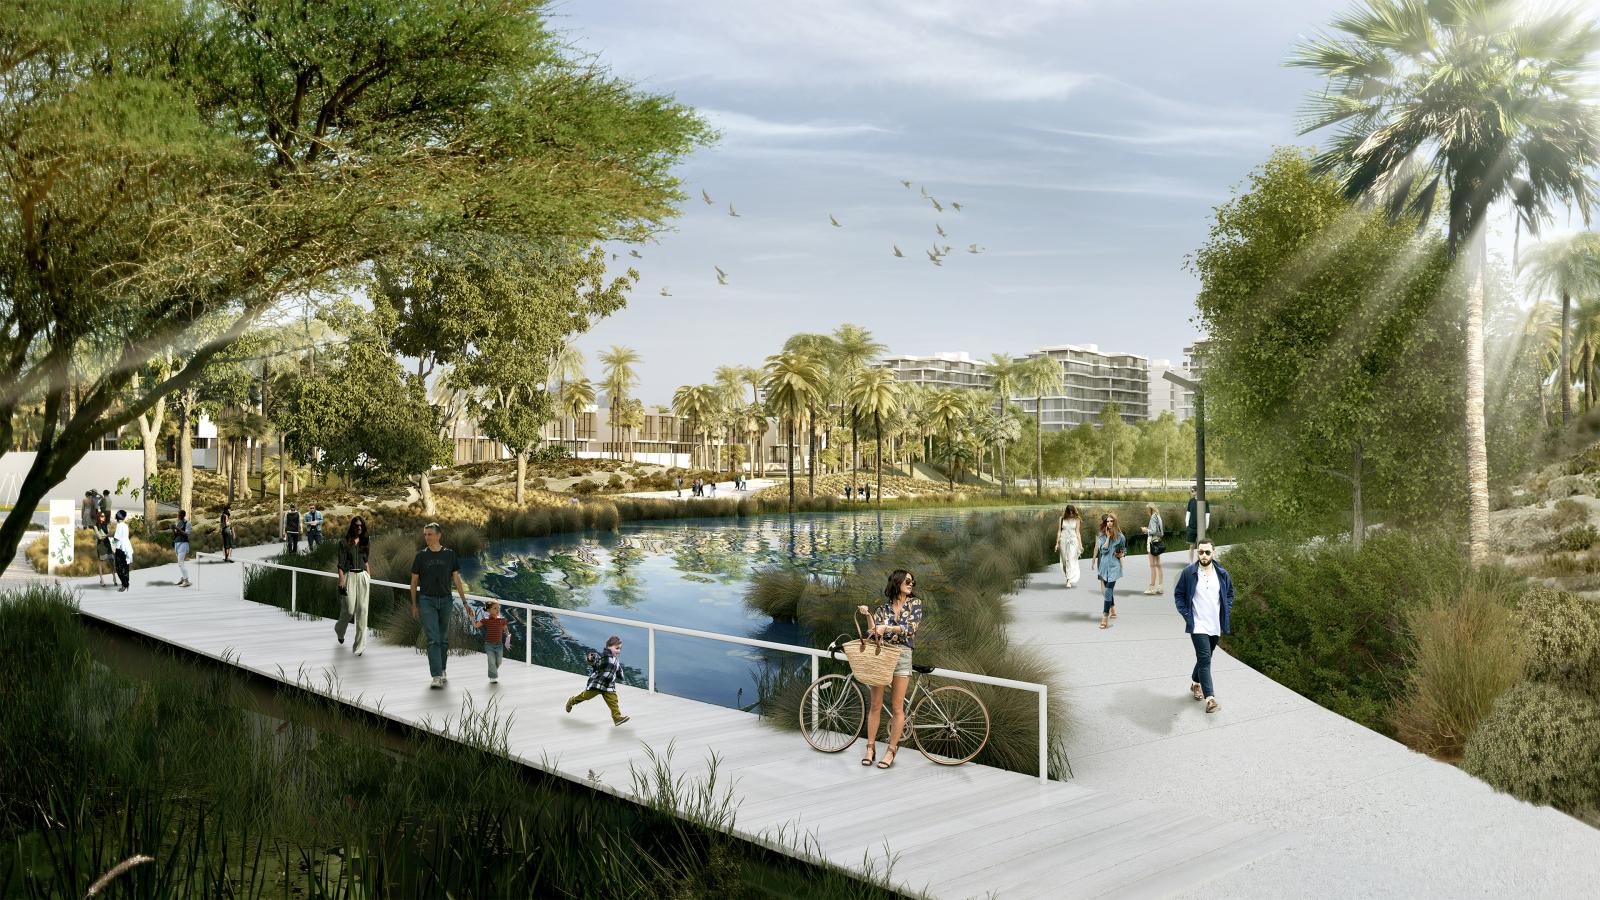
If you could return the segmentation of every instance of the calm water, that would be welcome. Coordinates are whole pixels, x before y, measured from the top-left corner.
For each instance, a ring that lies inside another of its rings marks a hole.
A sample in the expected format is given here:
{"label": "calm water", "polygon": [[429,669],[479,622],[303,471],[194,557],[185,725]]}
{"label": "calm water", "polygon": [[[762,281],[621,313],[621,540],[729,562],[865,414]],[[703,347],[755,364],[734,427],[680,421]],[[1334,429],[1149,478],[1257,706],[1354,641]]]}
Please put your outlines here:
{"label": "calm water", "polygon": [[[774,567],[794,567],[811,574],[836,575],[847,571],[858,558],[875,555],[913,524],[934,523],[953,528],[966,517],[997,512],[989,509],[779,515],[740,519],[671,520],[623,524],[617,532],[591,532],[495,542],[462,571],[478,593],[554,607],[786,643],[808,644],[808,636],[797,624],[777,622],[744,606],[743,596],[753,572]],[[787,671],[809,673],[809,661],[802,656],[668,634],[657,634],[657,690],[730,707],[748,708],[756,702],[759,682]],[[628,683],[643,688],[649,655],[646,630],[539,613],[527,628],[514,626],[511,658],[522,659],[531,634],[534,662],[578,672],[585,671],[584,651],[601,647],[610,633],[624,639],[623,659]]]}

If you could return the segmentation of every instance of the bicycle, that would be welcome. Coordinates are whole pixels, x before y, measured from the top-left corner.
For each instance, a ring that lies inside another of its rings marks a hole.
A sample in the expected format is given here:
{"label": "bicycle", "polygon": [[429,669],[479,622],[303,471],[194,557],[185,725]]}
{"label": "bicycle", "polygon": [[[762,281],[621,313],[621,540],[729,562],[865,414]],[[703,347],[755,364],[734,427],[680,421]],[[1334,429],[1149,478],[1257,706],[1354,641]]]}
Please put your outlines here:
{"label": "bicycle", "polygon": [[[905,697],[906,713],[905,727],[920,753],[936,764],[954,766],[973,760],[986,745],[991,727],[987,707],[972,691],[954,684],[928,689],[918,677],[935,671],[933,667],[913,664],[914,676]],[[851,675],[826,675],[809,684],[802,697],[799,711],[802,734],[811,748],[833,754],[847,749],[861,736],[866,718],[866,703],[861,686]],[[843,634],[826,649],[832,659],[839,660],[843,642],[855,639]],[[882,713],[893,720],[887,688]]]}

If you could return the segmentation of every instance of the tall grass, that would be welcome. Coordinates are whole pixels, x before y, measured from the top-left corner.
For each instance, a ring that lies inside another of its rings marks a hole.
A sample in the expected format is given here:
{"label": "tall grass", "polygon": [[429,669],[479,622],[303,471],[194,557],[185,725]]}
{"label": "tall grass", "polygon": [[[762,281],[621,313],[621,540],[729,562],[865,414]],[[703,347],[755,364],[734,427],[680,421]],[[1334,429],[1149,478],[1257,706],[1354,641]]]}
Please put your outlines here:
{"label": "tall grass", "polygon": [[32,588],[0,598],[0,681],[7,712],[0,720],[0,755],[8,785],[0,797],[0,897],[79,897],[100,876],[138,853],[155,858],[112,878],[103,896],[175,897],[574,896],[656,897],[809,895],[827,897],[888,897],[884,887],[759,849],[717,830],[733,825],[733,807],[714,775],[698,783],[670,775],[670,758],[657,759],[633,780],[648,789],[641,805],[569,782],[524,767],[506,753],[504,722],[494,709],[466,709],[450,725],[451,739],[407,730],[400,736],[373,719],[288,686],[276,685],[265,703],[233,669],[160,654],[133,680],[98,664],[68,595],[49,589]]}
{"label": "tall grass", "polygon": [[1522,678],[1525,651],[1520,619],[1500,591],[1471,583],[1459,596],[1434,596],[1426,605],[1406,610],[1405,618],[1410,640],[1411,663],[1392,718],[1398,737],[1410,747],[1447,761],[1460,761],[1468,740],[1502,694]]}

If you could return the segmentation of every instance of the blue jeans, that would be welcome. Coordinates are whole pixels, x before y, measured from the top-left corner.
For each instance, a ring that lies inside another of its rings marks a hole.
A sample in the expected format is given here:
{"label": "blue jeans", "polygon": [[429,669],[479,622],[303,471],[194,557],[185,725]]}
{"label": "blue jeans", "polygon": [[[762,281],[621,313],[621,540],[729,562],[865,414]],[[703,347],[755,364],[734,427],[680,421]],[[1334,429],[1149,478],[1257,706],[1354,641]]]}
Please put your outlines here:
{"label": "blue jeans", "polygon": [[436,596],[421,594],[419,598],[419,609],[422,626],[427,638],[427,653],[431,677],[439,677],[445,674],[448,651],[449,624],[453,605],[449,596]]}
{"label": "blue jeans", "polygon": [[1103,595],[1104,600],[1103,615],[1109,615],[1115,603],[1113,591],[1116,582],[1112,581],[1104,582]]}
{"label": "blue jeans", "polygon": [[483,646],[487,660],[488,678],[495,679],[498,675],[498,670],[503,658],[504,647],[503,643],[489,643],[485,642]]}
{"label": "blue jeans", "polygon": [[1219,642],[1219,637],[1215,635],[1191,634],[1196,657],[1196,663],[1192,673],[1191,681],[1201,685],[1203,696],[1214,697],[1214,690],[1211,668],[1213,653]]}

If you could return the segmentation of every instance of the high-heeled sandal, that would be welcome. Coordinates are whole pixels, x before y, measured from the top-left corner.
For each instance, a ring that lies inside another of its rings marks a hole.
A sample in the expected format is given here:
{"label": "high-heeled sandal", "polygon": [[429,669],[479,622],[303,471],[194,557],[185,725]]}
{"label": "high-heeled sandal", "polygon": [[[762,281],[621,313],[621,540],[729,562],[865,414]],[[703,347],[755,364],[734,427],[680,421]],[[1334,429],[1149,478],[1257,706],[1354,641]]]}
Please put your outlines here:
{"label": "high-heeled sandal", "polygon": [[1099,624],[1099,629],[1107,629],[1109,626],[1107,617],[1103,615],[1102,620]]}
{"label": "high-heeled sandal", "polygon": [[867,754],[862,758],[861,763],[864,767],[871,767],[876,759],[876,748],[875,743],[869,745]]}
{"label": "high-heeled sandal", "polygon": [[877,763],[877,768],[887,770],[893,766],[898,747],[891,745],[888,749],[885,758]]}

